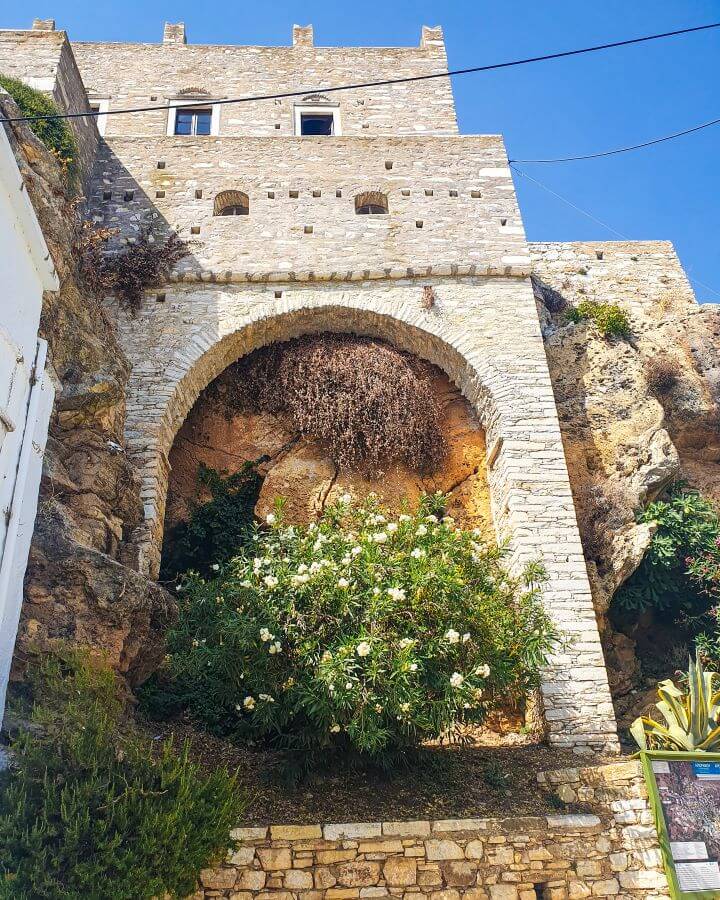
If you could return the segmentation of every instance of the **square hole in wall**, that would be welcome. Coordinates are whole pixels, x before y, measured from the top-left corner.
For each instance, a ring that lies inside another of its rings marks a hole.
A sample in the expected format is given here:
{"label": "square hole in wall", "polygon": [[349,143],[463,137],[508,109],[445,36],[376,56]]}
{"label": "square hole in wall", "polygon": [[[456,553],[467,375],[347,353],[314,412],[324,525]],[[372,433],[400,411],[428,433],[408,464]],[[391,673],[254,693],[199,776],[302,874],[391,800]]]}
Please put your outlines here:
{"label": "square hole in wall", "polygon": [[190,229],[190,233],[193,235],[199,235],[200,233],[200,226],[192,226]]}
{"label": "square hole in wall", "polygon": [[163,190],[157,190],[155,193],[155,197],[159,199],[160,199],[165,197],[165,191]]}
{"label": "square hole in wall", "polygon": [[166,168],[166,164],[165,161],[158,161],[157,164],[157,169],[161,170]]}
{"label": "square hole in wall", "polygon": [[104,201],[106,201],[110,200],[113,194],[109,191],[104,191],[102,197]]}
{"label": "square hole in wall", "polygon": [[603,258],[603,251],[598,250],[597,252],[596,250],[596,259],[598,260],[602,260]]}
{"label": "square hole in wall", "polygon": [[125,191],[124,194],[124,201],[129,202],[127,201],[132,201],[134,197],[134,191]]}
{"label": "square hole in wall", "polygon": [[426,196],[433,196],[434,192],[432,189],[427,189],[424,191],[425,195]]}
{"label": "square hole in wall", "polygon": [[273,191],[268,191],[267,194],[268,199],[275,199],[275,192]]}
{"label": "square hole in wall", "polygon": [[503,228],[504,227],[507,225],[507,218],[501,218],[500,220],[500,224]]}
{"label": "square hole in wall", "polygon": [[150,101],[153,102],[157,101],[157,95],[151,95],[150,97]]}
{"label": "square hole in wall", "polygon": [[449,192],[449,196],[452,197],[457,198],[458,196],[458,191],[456,190],[450,190]]}
{"label": "square hole in wall", "polygon": [[356,101],[356,105],[361,106],[365,105],[365,100],[363,99],[357,99]]}
{"label": "square hole in wall", "polygon": [[311,225],[305,225],[304,228],[304,233],[307,234],[312,234],[313,232],[313,226]]}
{"label": "square hole in wall", "polygon": [[403,189],[401,192],[402,196],[407,197],[409,197],[411,193],[409,189]]}
{"label": "square hole in wall", "polygon": [[155,295],[156,302],[160,303],[165,302],[166,298],[166,294],[164,293],[159,293]]}
{"label": "square hole in wall", "polygon": [[280,99],[275,99],[273,104],[279,106],[282,105],[282,100]]}
{"label": "square hole in wall", "polygon": [[195,191],[195,199],[202,199],[203,195],[203,193],[202,189],[199,189]]}
{"label": "square hole in wall", "polygon": [[361,129],[369,129],[369,124],[367,123],[363,123],[361,127],[363,128]]}
{"label": "square hole in wall", "polygon": [[279,290],[277,291],[275,291],[274,294],[275,299],[281,299],[282,297],[283,292]]}
{"label": "square hole in wall", "polygon": [[416,220],[415,224],[416,226],[416,228],[423,228],[423,224],[424,224],[422,220]]}
{"label": "square hole in wall", "polygon": [[393,168],[393,161],[389,160],[385,160],[385,169],[388,170],[392,170]]}
{"label": "square hole in wall", "polygon": [[281,124],[279,123],[275,123],[274,126],[275,130],[280,130],[281,126]]}
{"label": "square hole in wall", "polygon": [[313,198],[317,198],[321,197],[321,190],[313,190],[312,194]]}
{"label": "square hole in wall", "polygon": [[296,190],[290,190],[289,193],[289,197],[293,199],[297,199],[299,196],[299,192]]}
{"label": "square hole in wall", "polygon": [[337,198],[341,198],[342,196],[342,190],[338,189],[339,190],[336,190],[335,194]]}
{"label": "square hole in wall", "polygon": [[476,199],[481,197],[481,192],[478,190],[472,190],[470,193],[471,198],[476,198]]}

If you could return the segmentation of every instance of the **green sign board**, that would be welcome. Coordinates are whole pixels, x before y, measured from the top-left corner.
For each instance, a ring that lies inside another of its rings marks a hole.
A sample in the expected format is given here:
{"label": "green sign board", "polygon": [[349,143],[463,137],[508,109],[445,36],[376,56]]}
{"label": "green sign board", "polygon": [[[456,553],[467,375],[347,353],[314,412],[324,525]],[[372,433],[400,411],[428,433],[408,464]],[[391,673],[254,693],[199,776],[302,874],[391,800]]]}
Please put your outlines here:
{"label": "green sign board", "polygon": [[720,754],[653,751],[642,751],[640,755],[656,824],[671,896],[676,900],[720,900]]}

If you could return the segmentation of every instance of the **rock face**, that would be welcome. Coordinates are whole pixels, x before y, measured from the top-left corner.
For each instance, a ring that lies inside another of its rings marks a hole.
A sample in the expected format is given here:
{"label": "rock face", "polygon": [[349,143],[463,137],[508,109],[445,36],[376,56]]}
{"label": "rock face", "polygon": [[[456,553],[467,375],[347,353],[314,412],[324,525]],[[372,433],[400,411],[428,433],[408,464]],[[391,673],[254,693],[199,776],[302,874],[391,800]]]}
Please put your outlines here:
{"label": "rock face", "polygon": [[489,539],[493,538],[489,493],[485,473],[485,436],[467,401],[439,370],[434,370],[430,384],[443,413],[443,429],[448,445],[448,454],[439,469],[431,475],[423,477],[401,465],[392,464],[376,479],[339,472],[332,460],[315,441],[300,440],[289,422],[265,413],[234,416],[228,419],[220,401],[211,397],[198,402],[179,432],[170,455],[171,475],[165,524],[167,529],[186,516],[189,502],[198,497],[197,472],[200,462],[232,474],[248,460],[261,460],[260,471],[265,476],[256,508],[257,516],[263,517],[272,510],[277,496],[285,498],[284,514],[288,522],[306,522],[316,519],[327,504],[347,492],[360,499],[375,491],[390,508],[398,508],[403,500],[416,501],[423,492],[441,491],[450,495],[449,512],[469,526],[481,528]]}
{"label": "rock face", "polygon": [[[26,575],[26,593],[16,650],[16,663],[46,641],[58,638],[84,644],[104,653],[113,666],[134,684],[144,680],[163,656],[163,634],[175,611],[172,599],[166,592],[133,570],[127,541],[141,517],[138,482],[134,469],[124,455],[125,388],[130,368],[102,309],[77,280],[72,254],[76,204],[67,198],[58,162],[26,127],[16,124],[9,136],[29,194],[60,277],[60,291],[45,295],[40,333],[48,341],[50,361],[61,385],[46,451],[37,524]],[[3,115],[18,115],[17,107],[5,97],[0,102]]]}
{"label": "rock face", "polygon": [[[614,592],[636,570],[651,539],[653,526],[635,523],[635,513],[678,478],[720,502],[720,305],[698,306],[671,245],[663,242],[630,243],[531,244],[539,311],[584,548],[604,641],[609,677],[617,695],[635,686],[638,667],[632,639],[612,632],[605,616]],[[562,307],[587,299],[618,304],[629,314],[633,335],[627,340],[602,338],[588,323],[568,324]]]}

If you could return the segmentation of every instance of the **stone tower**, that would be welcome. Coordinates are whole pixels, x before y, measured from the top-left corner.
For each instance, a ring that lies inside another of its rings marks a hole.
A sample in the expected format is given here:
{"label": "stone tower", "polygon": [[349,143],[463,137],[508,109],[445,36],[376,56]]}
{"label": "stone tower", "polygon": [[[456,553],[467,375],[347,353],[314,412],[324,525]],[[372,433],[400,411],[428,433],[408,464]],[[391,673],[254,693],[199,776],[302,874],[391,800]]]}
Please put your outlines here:
{"label": "stone tower", "polygon": [[[315,47],[312,27],[294,27],[291,47],[203,46],[188,44],[183,24],[166,24],[162,44],[73,43],[77,83],[100,113],[131,107],[148,108],[132,115],[99,116],[100,139],[87,189],[90,214],[98,222],[119,230],[110,249],[133,239],[143,227],[158,235],[174,232],[191,244],[168,284],[146,296],[136,317],[111,305],[122,345],[133,365],[127,402],[127,449],[142,468],[145,526],[140,544],[140,566],[157,573],[168,479],[168,455],[175,436],[200,392],[233,361],[264,344],[312,332],[337,331],[380,337],[443,368],[475,408],[486,431],[493,521],[499,540],[507,542],[511,566],[541,559],[547,571],[544,600],[564,639],[543,678],[542,693],[551,743],[583,752],[617,749],[616,726],[571,493],[553,393],[530,279],[531,261],[501,136],[459,134],[450,82],[445,78],[338,91],[329,89],[353,82],[372,82],[447,71],[442,29],[424,27],[417,47],[391,48]],[[226,99],[300,92],[294,96],[224,104]],[[437,298],[429,309],[422,299],[427,285]],[[37,31],[52,47],[52,31]]]}

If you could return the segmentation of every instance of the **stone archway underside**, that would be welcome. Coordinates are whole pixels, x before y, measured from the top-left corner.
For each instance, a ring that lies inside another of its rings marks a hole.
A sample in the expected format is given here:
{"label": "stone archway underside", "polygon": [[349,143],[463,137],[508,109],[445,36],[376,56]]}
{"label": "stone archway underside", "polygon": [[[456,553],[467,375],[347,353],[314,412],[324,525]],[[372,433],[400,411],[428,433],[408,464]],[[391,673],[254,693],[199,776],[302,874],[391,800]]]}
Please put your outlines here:
{"label": "stone archway underside", "polygon": [[202,390],[230,364],[260,346],[320,331],[345,332],[381,338],[442,368],[475,409],[486,432],[492,512],[498,539],[508,544],[510,565],[515,568],[530,560],[541,559],[549,575],[544,592],[546,605],[566,640],[543,677],[542,692],[551,742],[581,751],[617,749],[616,726],[575,514],[552,390],[532,292],[528,282],[514,278],[454,278],[434,283],[436,303],[430,310],[421,307],[423,285],[410,280],[350,284],[286,285],[278,292],[275,285],[198,285],[173,287],[162,306],[147,302],[136,319],[120,317],[120,339],[134,367],[129,388],[126,434],[128,449],[141,465],[146,526],[141,537],[141,560],[148,571],[157,573],[168,478],[168,454],[176,433]]}

